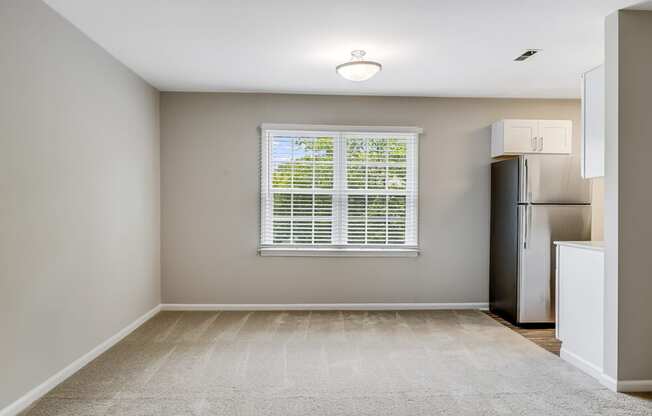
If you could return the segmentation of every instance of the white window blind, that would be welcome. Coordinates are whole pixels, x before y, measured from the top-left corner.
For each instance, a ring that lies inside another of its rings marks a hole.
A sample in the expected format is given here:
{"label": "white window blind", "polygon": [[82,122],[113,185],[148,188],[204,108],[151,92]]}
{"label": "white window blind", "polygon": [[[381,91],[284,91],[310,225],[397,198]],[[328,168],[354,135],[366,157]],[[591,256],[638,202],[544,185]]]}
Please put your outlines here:
{"label": "white window blind", "polygon": [[418,238],[418,128],[374,128],[367,131],[359,127],[318,126],[328,128],[268,128],[262,126],[261,205],[261,254],[281,253],[298,255],[302,252],[321,253],[416,253]]}

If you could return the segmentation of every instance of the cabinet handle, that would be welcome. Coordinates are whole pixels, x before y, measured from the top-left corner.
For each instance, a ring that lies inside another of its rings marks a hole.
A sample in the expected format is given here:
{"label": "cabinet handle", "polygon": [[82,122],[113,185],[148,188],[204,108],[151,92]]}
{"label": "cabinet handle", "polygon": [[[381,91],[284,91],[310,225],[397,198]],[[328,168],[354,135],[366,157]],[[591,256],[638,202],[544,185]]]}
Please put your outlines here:
{"label": "cabinet handle", "polygon": [[542,152],[544,147],[544,137],[542,136],[538,139],[540,139],[539,150],[539,152]]}
{"label": "cabinet handle", "polygon": [[533,151],[537,151],[537,138],[535,135],[531,140],[531,146]]}

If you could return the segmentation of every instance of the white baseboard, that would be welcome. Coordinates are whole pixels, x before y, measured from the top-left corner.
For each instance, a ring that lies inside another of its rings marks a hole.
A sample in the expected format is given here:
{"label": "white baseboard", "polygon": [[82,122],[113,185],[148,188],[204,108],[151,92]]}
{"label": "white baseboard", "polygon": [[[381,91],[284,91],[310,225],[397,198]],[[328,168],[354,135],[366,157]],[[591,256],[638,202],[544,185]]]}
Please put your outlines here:
{"label": "white baseboard", "polygon": [[600,380],[604,386],[615,392],[627,393],[646,392],[652,392],[652,380],[622,380],[618,381],[611,377],[606,374],[602,374]]}
{"label": "white baseboard", "polygon": [[603,369],[585,360],[574,353],[566,349],[562,346],[560,353],[560,357],[571,364],[598,380],[602,385],[615,392],[629,393],[640,392],[652,392],[652,380],[617,380],[603,373]]}
{"label": "white baseboard", "polygon": [[574,366],[598,380],[602,380],[603,373],[603,369],[594,364],[587,361],[581,357],[565,348],[562,346],[560,353],[560,357]]}
{"label": "white baseboard", "polygon": [[606,374],[602,373],[599,379],[599,380],[603,386],[614,392],[617,392],[617,384],[618,386],[617,380],[614,379]]}
{"label": "white baseboard", "polygon": [[143,315],[87,353],[67,366],[27,393],[0,411],[0,416],[13,416],[26,409],[34,402],[42,397],[55,387],[124,338],[137,328],[159,312],[162,309],[160,304]]}
{"label": "white baseboard", "polygon": [[610,377],[603,373],[601,381],[603,385],[604,385],[611,390],[623,393],[650,392],[652,392],[652,380],[619,380],[617,381],[611,377]]}
{"label": "white baseboard", "polygon": [[484,310],[488,310],[488,303],[319,303],[315,304],[162,304],[162,310],[169,311],[272,311],[295,310],[375,310],[470,310],[475,309]]}
{"label": "white baseboard", "polygon": [[617,391],[622,392],[627,392],[631,393],[638,392],[652,392],[652,380],[624,380],[622,381],[618,381]]}

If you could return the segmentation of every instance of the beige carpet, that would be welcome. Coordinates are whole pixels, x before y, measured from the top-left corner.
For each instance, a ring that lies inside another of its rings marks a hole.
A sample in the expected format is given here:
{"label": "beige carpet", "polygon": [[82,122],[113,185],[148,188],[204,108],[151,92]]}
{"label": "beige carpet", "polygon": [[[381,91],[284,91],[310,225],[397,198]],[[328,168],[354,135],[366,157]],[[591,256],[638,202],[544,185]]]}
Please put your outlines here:
{"label": "beige carpet", "polygon": [[650,398],[611,393],[594,380],[478,311],[406,311],[397,312],[163,312],[51,392],[28,411],[29,415],[366,415],[374,416],[393,415],[652,415],[652,402]]}

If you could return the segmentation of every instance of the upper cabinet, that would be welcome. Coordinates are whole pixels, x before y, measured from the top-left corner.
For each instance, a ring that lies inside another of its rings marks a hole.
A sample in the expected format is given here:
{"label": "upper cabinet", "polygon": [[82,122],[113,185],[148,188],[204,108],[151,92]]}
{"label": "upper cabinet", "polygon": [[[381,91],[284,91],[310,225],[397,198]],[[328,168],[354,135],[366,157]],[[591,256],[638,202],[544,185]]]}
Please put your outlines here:
{"label": "upper cabinet", "polygon": [[604,66],[601,66],[585,73],[582,77],[582,148],[581,152],[582,158],[582,176],[585,178],[591,178],[604,176],[605,123],[605,77]]}
{"label": "upper cabinet", "polygon": [[533,153],[542,154],[570,154],[572,150],[572,120],[535,120],[505,119],[493,123],[492,130],[491,157],[496,157],[507,155],[513,155]]}

